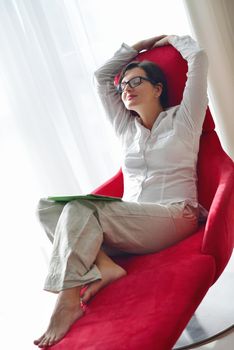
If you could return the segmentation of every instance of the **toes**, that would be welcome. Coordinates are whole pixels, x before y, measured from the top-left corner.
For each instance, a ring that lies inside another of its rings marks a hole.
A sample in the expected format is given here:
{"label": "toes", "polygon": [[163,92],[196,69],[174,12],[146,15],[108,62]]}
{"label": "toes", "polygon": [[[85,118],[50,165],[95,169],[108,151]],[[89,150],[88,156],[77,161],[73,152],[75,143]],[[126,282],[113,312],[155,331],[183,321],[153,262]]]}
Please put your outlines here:
{"label": "toes", "polygon": [[53,345],[59,341],[60,339],[61,338],[57,338],[57,340],[55,334],[54,336],[50,335],[46,336],[45,334],[44,338],[42,338],[39,344],[35,344],[40,348],[45,348],[46,350],[48,346],[49,347]]}
{"label": "toes", "polygon": [[84,314],[86,310],[87,309],[87,305],[85,301],[83,301],[82,297],[80,301],[80,306]]}
{"label": "toes", "polygon": [[53,345],[57,342],[59,341],[55,339],[57,338],[55,337],[51,337],[51,338],[48,343],[48,346],[52,346]]}
{"label": "toes", "polygon": [[44,333],[41,337],[34,341],[34,344],[37,345],[41,342],[45,335]]}
{"label": "toes", "polygon": [[91,298],[92,294],[90,290],[88,289],[90,288],[87,288],[84,293],[81,299],[82,304],[85,303],[87,303],[90,298]]}
{"label": "toes", "polygon": [[86,289],[87,291],[88,285],[84,285],[86,286],[83,286],[80,292],[80,297],[83,297],[83,294],[84,296]]}
{"label": "toes", "polygon": [[47,348],[45,347],[49,346],[50,338],[45,336],[38,345],[39,348]]}

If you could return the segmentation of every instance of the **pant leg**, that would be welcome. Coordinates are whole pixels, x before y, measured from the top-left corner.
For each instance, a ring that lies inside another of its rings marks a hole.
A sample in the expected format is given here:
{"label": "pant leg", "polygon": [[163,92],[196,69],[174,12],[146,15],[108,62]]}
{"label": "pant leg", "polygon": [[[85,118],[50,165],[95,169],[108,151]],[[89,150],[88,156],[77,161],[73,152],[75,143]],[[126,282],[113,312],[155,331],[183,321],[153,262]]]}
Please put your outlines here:
{"label": "pant leg", "polygon": [[47,198],[42,198],[39,202],[36,213],[38,218],[46,233],[50,241],[51,241],[53,244],[56,227],[60,216],[66,203],[55,202],[51,200],[45,199]]}
{"label": "pant leg", "polygon": [[38,215],[49,237],[53,242],[53,246],[52,255],[49,266],[49,271],[45,282],[44,289],[48,291],[58,292],[64,289],[70,288],[81,285],[87,284],[101,278],[101,274],[94,262],[97,256],[103,241],[103,231],[95,215],[96,208],[91,205],[83,205],[77,201],[73,201],[63,205],[54,202],[55,206],[46,200],[42,200],[38,211]]}
{"label": "pant leg", "polygon": [[[57,224],[43,224],[46,228],[56,226],[53,250],[49,272],[45,285],[45,289],[52,291],[57,291],[68,288],[89,283],[101,277],[100,273],[96,266],[93,264],[100,248],[103,243],[116,251],[138,254],[154,252],[165,248],[176,243],[196,230],[197,224],[197,219],[194,214],[182,205],[164,206],[146,203],[110,202],[99,201],[95,202],[85,201],[73,201],[58,209],[53,208],[52,213],[58,210],[62,211],[60,216],[56,215],[53,217],[57,220]],[[51,205],[48,210],[51,211]],[[44,214],[44,218],[48,217]]]}
{"label": "pant leg", "polygon": [[113,202],[108,205],[99,204],[97,208],[97,213],[103,229],[103,241],[106,246],[116,251],[134,254],[143,254],[157,252],[179,242],[195,232],[198,226],[198,213],[196,208],[193,208],[183,203],[177,203],[165,206],[151,203]]}

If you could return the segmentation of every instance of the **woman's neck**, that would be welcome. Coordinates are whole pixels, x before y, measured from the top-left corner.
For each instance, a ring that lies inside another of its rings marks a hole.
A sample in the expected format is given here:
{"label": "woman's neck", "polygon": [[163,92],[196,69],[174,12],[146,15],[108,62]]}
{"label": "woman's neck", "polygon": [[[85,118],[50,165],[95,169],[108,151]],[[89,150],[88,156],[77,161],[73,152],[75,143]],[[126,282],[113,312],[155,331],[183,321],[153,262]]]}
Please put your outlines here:
{"label": "woman's neck", "polygon": [[159,115],[163,110],[162,106],[161,105],[157,106],[153,106],[152,108],[146,108],[148,109],[141,112],[139,110],[138,113],[142,122],[142,123],[147,129],[151,130],[156,120]]}

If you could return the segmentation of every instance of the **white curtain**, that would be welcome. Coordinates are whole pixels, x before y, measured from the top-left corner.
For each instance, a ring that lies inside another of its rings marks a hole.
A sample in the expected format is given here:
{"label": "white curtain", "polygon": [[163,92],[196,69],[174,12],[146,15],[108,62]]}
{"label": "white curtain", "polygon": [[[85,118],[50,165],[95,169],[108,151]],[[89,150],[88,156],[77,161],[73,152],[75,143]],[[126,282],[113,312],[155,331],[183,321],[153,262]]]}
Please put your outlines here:
{"label": "white curtain", "polygon": [[104,118],[98,108],[92,85],[92,72],[95,67],[95,58],[92,52],[93,46],[89,41],[88,35],[85,35],[85,25],[81,30],[82,16],[79,10],[79,4],[74,2],[52,1],[0,1],[0,27],[2,62],[1,79],[6,103],[9,107],[8,111],[13,120],[27,150],[38,183],[45,193],[78,193],[89,190],[103,180],[105,176],[111,175],[115,158],[107,146],[109,139]]}
{"label": "white curtain", "polygon": [[32,349],[32,340],[42,332],[46,326],[53,307],[54,296],[48,293],[42,292],[51,247],[36,219],[34,213],[38,199],[43,196],[61,194],[87,193],[113,175],[120,168],[120,153],[118,144],[104,114],[93,87],[93,71],[114,53],[123,41],[130,45],[139,40],[159,34],[191,34],[182,0],[146,0],[142,3],[134,0],[122,0],[116,1],[100,0],[0,0],[0,152],[1,160],[0,183],[1,241],[0,264],[1,285],[0,312],[1,346],[4,350],[17,348]]}
{"label": "white curtain", "polygon": [[201,44],[207,51],[209,58],[209,71],[210,97],[213,107],[212,111],[220,138],[225,151],[234,159],[234,121],[233,110],[234,104],[233,100],[234,96],[234,0],[185,0],[186,5],[193,29],[194,35]]}

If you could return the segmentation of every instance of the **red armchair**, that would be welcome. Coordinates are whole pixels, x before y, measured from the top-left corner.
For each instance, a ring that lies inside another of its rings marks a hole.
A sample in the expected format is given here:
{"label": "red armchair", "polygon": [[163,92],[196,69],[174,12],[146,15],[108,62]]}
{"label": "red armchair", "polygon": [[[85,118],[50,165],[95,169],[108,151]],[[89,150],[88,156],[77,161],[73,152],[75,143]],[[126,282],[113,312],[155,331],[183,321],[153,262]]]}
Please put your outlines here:
{"label": "red armchair", "polygon": [[[124,267],[129,274],[125,277],[116,281],[99,292],[89,304],[84,317],[76,322],[62,341],[51,348],[58,350],[168,350],[172,348],[209,288],[221,274],[227,263],[232,253],[234,238],[234,163],[223,151],[214,128],[214,124],[208,109],[201,138],[198,162],[198,190],[200,203],[210,211],[206,224],[201,225],[196,233],[183,241],[159,253],[137,256],[119,257],[115,260]],[[169,82],[169,97],[170,105],[174,105],[180,102],[186,78],[187,64],[173,47],[165,46],[139,55],[139,59],[146,59],[155,61],[162,67],[166,74]],[[121,171],[93,193],[116,196],[122,196],[123,190],[123,178]]]}

